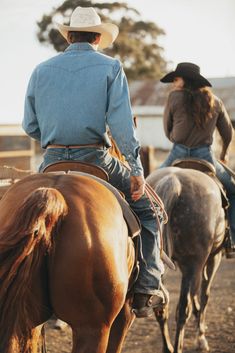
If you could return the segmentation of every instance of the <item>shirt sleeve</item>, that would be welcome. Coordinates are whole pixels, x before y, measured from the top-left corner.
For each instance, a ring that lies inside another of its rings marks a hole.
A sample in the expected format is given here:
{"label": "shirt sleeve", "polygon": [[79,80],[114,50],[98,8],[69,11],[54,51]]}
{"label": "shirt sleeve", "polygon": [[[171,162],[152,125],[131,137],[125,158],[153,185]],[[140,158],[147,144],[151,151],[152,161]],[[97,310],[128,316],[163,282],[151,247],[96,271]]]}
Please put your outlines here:
{"label": "shirt sleeve", "polygon": [[172,110],[171,95],[169,95],[167,101],[164,111],[164,115],[163,120],[164,130],[165,134],[169,140],[171,140],[170,135],[171,137],[171,133],[173,126],[173,117]]}
{"label": "shirt sleeve", "polygon": [[225,160],[228,154],[228,149],[233,137],[233,127],[231,121],[224,105],[222,101],[219,101],[220,107],[219,113],[217,121],[217,128],[222,139],[223,147],[222,145],[222,150],[220,158]]}
{"label": "shirt sleeve", "polygon": [[131,175],[136,176],[143,175],[143,168],[141,162],[139,153],[140,145],[136,135],[132,113],[131,109],[129,91],[126,77],[124,72],[119,61],[117,61],[116,64],[114,77],[108,88],[108,100],[106,117],[107,119],[107,125],[108,125],[112,136],[116,142],[119,149],[126,159],[131,168]]}
{"label": "shirt sleeve", "polygon": [[27,89],[25,99],[24,111],[24,115],[23,119],[22,126],[25,132],[31,137],[35,139],[40,141],[41,137],[41,134],[36,114],[35,103],[35,89],[36,85],[37,75],[36,69],[35,69],[31,76]]}

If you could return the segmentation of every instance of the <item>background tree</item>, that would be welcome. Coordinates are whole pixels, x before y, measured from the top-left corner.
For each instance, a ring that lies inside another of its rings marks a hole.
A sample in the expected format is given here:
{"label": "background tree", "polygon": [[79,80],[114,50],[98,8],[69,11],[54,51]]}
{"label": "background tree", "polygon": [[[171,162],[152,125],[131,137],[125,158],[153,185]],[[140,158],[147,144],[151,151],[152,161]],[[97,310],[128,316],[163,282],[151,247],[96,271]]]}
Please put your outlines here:
{"label": "background tree", "polygon": [[150,78],[154,79],[158,79],[166,72],[166,62],[163,56],[163,48],[157,44],[159,36],[164,35],[164,31],[152,22],[145,22],[141,20],[140,13],[135,9],[128,6],[127,3],[119,2],[96,2],[92,0],[66,0],[62,5],[52,10],[50,14],[44,15],[41,20],[37,24],[39,28],[37,36],[41,43],[48,43],[54,47],[56,51],[62,51],[66,48],[68,44],[56,29],[52,22],[56,21],[66,24],[69,24],[71,14],[74,8],[78,6],[88,7],[90,6],[94,7],[100,16],[102,21],[115,23],[119,28],[119,35],[113,46],[104,50],[105,53],[112,56],[120,59],[123,64],[126,74],[129,80]]}

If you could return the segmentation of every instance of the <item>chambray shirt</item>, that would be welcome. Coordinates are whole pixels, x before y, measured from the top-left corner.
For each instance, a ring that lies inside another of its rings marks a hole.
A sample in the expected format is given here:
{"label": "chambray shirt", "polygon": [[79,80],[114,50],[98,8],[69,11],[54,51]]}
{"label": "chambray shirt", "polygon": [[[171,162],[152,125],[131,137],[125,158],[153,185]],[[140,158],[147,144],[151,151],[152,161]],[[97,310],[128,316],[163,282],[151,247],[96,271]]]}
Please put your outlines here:
{"label": "chambray shirt", "polygon": [[126,77],[119,60],[110,57],[98,52],[88,43],[73,43],[64,52],[38,65],[33,72],[29,82],[25,99],[25,108],[22,126],[26,133],[33,138],[40,141],[43,148],[50,144],[73,145],[101,143],[108,126],[120,150],[130,165],[132,175],[139,175],[144,173],[140,160],[139,151],[140,146],[136,137],[130,104],[129,92]]}

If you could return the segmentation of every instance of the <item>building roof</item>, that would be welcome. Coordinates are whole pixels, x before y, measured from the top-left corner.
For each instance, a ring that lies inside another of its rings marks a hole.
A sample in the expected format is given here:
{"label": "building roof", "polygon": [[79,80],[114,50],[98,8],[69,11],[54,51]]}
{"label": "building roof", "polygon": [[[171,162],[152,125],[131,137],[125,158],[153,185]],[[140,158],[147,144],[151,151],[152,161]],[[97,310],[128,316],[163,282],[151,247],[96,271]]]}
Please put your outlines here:
{"label": "building roof", "polygon": [[131,101],[133,106],[163,106],[165,103],[167,95],[170,89],[170,85],[166,85],[158,81],[150,80],[145,80],[141,81],[134,81],[130,83],[129,88],[130,86],[130,91]]}

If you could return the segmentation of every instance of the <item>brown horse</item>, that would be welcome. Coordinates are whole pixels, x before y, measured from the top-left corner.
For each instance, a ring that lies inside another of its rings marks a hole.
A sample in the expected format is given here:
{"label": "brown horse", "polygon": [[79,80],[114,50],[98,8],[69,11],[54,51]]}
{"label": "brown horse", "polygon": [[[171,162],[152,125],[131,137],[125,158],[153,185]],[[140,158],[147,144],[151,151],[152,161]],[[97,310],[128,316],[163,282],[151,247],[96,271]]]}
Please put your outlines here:
{"label": "brown horse", "polygon": [[173,260],[177,263],[182,274],[180,297],[177,308],[176,319],[177,323],[174,350],[171,344],[169,335],[167,322],[168,316],[168,307],[160,315],[156,312],[155,314],[160,324],[163,338],[163,353],[182,353],[183,347],[185,325],[193,310],[197,323],[199,348],[206,350],[209,349],[205,334],[206,327],[205,320],[205,315],[212,281],[220,263],[222,254],[222,245],[225,233],[226,226],[224,209],[222,208],[221,195],[219,188],[211,177],[199,171],[191,169],[182,169],[175,167],[167,167],[153,172],[147,179],[147,180],[163,200],[169,219],[168,223],[163,228],[164,239],[167,239],[168,245],[168,250],[172,255]]}
{"label": "brown horse", "polygon": [[89,177],[48,173],[49,174],[35,174],[22,179],[9,189],[0,202],[0,353],[36,353],[42,325],[53,313],[71,326],[73,334],[73,344],[72,353],[108,353],[120,352],[124,338],[133,319],[127,294],[128,282],[134,261],[134,250],[120,206],[114,195],[104,186]]}

